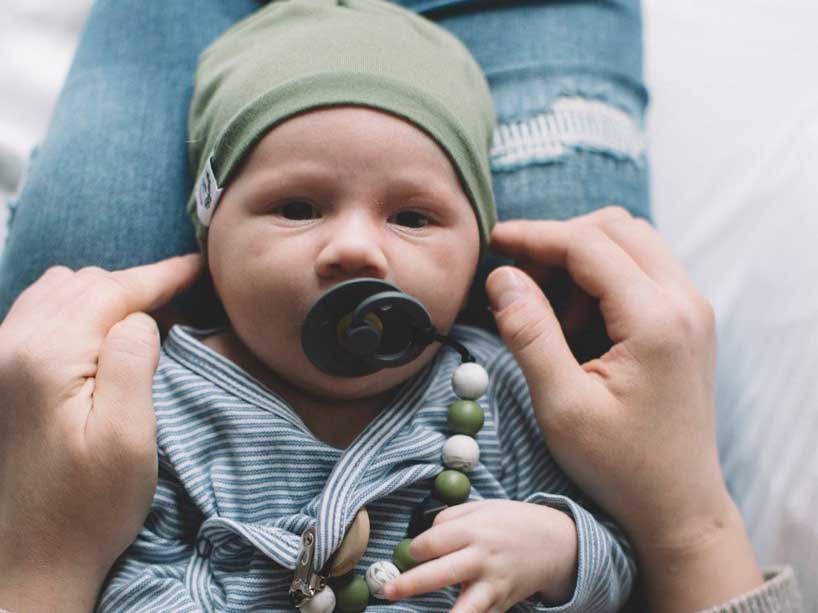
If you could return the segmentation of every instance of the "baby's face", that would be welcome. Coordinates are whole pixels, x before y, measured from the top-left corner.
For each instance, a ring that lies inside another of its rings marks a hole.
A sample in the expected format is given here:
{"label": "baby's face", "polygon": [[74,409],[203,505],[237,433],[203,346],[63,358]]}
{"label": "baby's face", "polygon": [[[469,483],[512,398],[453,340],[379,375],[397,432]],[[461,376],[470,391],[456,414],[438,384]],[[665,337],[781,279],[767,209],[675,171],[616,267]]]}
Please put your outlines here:
{"label": "baby's face", "polygon": [[479,245],[477,221],[451,163],[438,145],[418,128],[391,115],[364,108],[344,107],[311,112],[288,120],[268,133],[256,146],[224,194],[209,228],[208,257],[214,282],[236,335],[253,355],[285,382],[317,396],[345,398],[363,397],[388,390],[414,374],[433,357],[436,345],[428,347],[418,359],[408,365],[357,378],[337,378],[322,373],[309,362],[301,348],[300,325],[312,305],[325,290],[351,278],[370,277],[388,280],[424,303],[437,329],[447,333],[462,307],[477,266]]}

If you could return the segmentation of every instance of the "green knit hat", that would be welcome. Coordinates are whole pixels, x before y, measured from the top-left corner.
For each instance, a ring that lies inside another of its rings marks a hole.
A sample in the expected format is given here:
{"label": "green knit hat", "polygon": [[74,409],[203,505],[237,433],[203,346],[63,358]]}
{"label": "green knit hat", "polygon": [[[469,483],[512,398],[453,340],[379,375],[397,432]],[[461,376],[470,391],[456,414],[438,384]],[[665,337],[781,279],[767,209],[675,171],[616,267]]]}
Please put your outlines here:
{"label": "green knit hat", "polygon": [[494,111],[490,91],[477,63],[453,35],[419,15],[382,0],[277,0],[225,31],[199,58],[189,116],[189,153],[192,175],[197,178],[188,206],[202,249],[206,251],[207,227],[222,191],[256,143],[275,126],[308,110],[345,105],[364,106],[384,111],[411,122],[434,139],[449,156],[478,219],[482,254],[496,218],[489,165],[489,152],[494,125]]}

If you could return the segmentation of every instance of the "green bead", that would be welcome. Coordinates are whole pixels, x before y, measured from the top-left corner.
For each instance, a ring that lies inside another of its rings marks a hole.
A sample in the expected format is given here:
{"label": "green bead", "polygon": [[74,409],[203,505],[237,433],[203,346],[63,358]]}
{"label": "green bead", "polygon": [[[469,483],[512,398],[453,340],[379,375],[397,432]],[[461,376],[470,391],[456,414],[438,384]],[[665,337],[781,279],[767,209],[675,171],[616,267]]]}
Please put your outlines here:
{"label": "green bead", "polygon": [[345,585],[351,581],[357,576],[354,569],[342,575],[335,577],[330,577],[329,581],[332,587],[337,591],[338,587]]}
{"label": "green bead", "polygon": [[365,580],[358,575],[353,578],[338,586],[336,590],[336,603],[337,609],[344,613],[360,613],[366,609],[370,596],[369,588]]}
{"label": "green bead", "polygon": [[406,538],[401,541],[395,548],[393,554],[393,561],[401,572],[405,572],[418,564],[418,563],[409,553],[409,549],[412,539]]}
{"label": "green bead", "polygon": [[448,425],[449,429],[458,434],[463,434],[474,437],[482,427],[484,423],[484,412],[481,406],[475,401],[462,399],[454,402],[449,406],[448,413]]}
{"label": "green bead", "polygon": [[436,478],[434,484],[434,496],[449,505],[456,505],[462,503],[468,498],[471,486],[469,478],[461,472],[456,470],[443,470]]}

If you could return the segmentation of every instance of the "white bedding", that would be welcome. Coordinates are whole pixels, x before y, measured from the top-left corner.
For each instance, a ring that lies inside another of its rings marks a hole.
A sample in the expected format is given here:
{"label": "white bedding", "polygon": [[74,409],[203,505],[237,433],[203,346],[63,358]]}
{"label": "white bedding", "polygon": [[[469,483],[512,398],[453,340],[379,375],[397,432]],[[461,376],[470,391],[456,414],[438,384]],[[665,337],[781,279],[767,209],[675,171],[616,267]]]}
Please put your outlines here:
{"label": "white bedding", "polygon": [[818,91],[818,39],[813,28],[818,21],[818,4],[811,0],[724,0],[720,2],[676,2],[645,0],[646,76],[653,98],[649,120],[653,203],[657,224],[716,309],[719,335],[717,394],[721,440],[728,431],[737,433],[730,446],[721,444],[726,476],[750,529],[752,540],[762,563],[785,562],[795,563],[809,610],[818,610],[818,367]]}
{"label": "white bedding", "polygon": [[[743,512],[762,563],[786,562],[796,565],[810,610],[818,608],[818,409],[818,258],[814,252],[818,235],[818,39],[814,32],[818,17],[818,4],[813,0],[722,0],[718,2],[673,2],[666,0],[645,0],[646,78],[653,98],[649,118],[653,203],[657,224],[700,287],[715,305],[719,324],[720,349],[717,398],[721,433],[741,423],[735,443],[722,450],[726,474]],[[90,0],[6,0],[0,25],[0,201],[3,197],[2,176],[22,167],[28,151],[42,135]]]}

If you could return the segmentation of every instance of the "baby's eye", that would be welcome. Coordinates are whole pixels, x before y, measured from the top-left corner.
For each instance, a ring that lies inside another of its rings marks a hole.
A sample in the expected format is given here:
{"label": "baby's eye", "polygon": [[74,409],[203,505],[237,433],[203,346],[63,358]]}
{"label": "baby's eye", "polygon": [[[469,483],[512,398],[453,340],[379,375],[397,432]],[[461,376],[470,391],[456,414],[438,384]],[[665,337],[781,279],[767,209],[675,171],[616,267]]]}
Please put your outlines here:
{"label": "baby's eye", "polygon": [[402,211],[390,217],[389,221],[396,224],[414,228],[420,228],[424,227],[430,223],[429,217],[417,211]]}
{"label": "baby's eye", "polygon": [[308,220],[320,217],[318,209],[312,204],[306,201],[291,201],[277,208],[276,212],[287,219],[292,220]]}

